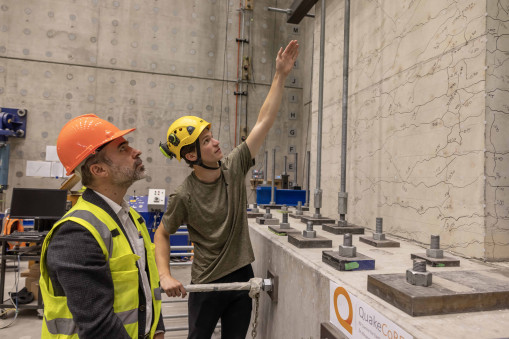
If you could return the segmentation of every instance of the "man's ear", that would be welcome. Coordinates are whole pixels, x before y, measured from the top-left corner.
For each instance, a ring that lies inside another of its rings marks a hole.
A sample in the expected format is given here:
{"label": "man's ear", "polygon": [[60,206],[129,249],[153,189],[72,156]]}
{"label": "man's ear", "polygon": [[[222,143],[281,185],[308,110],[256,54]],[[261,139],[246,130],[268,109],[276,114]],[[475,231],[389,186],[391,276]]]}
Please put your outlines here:
{"label": "man's ear", "polygon": [[185,157],[187,160],[193,162],[197,160],[197,156],[196,152],[190,152],[186,154]]}
{"label": "man's ear", "polygon": [[108,173],[106,169],[103,167],[104,163],[98,163],[91,165],[89,168],[90,171],[93,176],[104,177],[108,175]]}

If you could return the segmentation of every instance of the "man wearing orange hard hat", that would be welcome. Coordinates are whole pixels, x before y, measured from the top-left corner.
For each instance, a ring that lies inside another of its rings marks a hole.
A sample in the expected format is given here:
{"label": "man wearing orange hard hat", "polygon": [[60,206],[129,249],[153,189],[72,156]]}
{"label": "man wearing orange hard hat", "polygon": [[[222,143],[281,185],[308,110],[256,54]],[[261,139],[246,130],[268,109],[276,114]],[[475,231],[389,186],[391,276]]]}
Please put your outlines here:
{"label": "man wearing orange hard hat", "polygon": [[79,174],[86,189],[74,207],[56,223],[46,237],[41,254],[41,270],[40,287],[45,307],[41,338],[164,338],[164,326],[161,314],[161,295],[159,285],[159,277],[150,238],[142,217],[128,205],[124,198],[128,188],[136,181],[145,178],[145,169],[140,158],[141,152],[131,147],[123,136],[136,129],[121,130],[109,122],[90,113],[70,120],[61,130],[57,142],[57,153],[68,175],[75,173]]}

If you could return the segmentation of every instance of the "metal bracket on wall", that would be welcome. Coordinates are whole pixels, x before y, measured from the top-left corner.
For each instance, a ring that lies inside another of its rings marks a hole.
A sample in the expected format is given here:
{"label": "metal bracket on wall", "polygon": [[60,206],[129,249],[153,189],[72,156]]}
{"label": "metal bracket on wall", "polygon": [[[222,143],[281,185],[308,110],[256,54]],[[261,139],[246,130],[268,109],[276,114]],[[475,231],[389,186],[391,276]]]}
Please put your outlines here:
{"label": "metal bracket on wall", "polygon": [[234,92],[233,94],[237,96],[237,95],[246,96],[247,96],[247,92],[245,91],[240,92],[234,91]]}
{"label": "metal bracket on wall", "polygon": [[273,285],[271,290],[267,292],[273,303],[277,303],[278,301],[278,285],[279,281],[278,276],[274,274],[269,270],[267,270],[267,278],[272,280]]}
{"label": "metal bracket on wall", "polygon": [[27,109],[6,108],[0,107],[0,142],[6,142],[8,137],[24,138],[26,133]]}

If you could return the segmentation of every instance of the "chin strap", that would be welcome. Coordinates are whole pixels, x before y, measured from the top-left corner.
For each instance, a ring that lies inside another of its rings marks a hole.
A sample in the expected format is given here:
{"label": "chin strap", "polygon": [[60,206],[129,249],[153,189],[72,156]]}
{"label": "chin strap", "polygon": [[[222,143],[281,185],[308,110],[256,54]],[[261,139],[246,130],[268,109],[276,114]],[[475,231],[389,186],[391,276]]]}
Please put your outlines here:
{"label": "chin strap", "polygon": [[199,143],[199,139],[197,139],[195,143],[196,153],[197,151],[197,156],[198,160],[192,163],[195,165],[205,168],[205,169],[214,170],[220,169],[221,163],[221,161],[218,161],[219,166],[217,167],[210,167],[204,164],[203,164],[201,156],[200,146]]}

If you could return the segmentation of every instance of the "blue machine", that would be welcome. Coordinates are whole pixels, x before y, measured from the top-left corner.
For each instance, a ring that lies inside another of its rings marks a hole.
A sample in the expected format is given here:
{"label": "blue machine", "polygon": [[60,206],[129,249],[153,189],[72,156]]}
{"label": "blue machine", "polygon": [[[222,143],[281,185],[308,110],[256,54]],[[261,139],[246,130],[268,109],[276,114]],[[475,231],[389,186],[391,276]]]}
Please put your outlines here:
{"label": "blue machine", "polygon": [[[303,206],[306,201],[306,190],[281,189],[277,189],[275,186],[275,203],[279,205],[295,206],[298,205],[298,201],[302,201]],[[258,186],[256,190],[257,197],[256,202],[260,205],[269,204],[271,200],[271,187]]]}
{"label": "blue machine", "polygon": [[[152,242],[154,241],[154,235],[157,228],[161,221],[164,211],[160,212],[152,212],[148,210],[148,196],[129,196],[129,205],[141,215],[145,220],[146,225],[151,238]],[[174,234],[170,236],[170,246],[186,246],[190,244],[188,234],[186,230],[179,230]],[[165,200],[164,210],[166,210],[167,198]],[[176,253],[181,252],[188,252],[186,251],[171,251]]]}
{"label": "blue machine", "polygon": [[0,107],[0,191],[7,188],[9,161],[9,145],[5,142],[7,142],[8,137],[24,138],[26,134],[27,109],[6,108]]}

